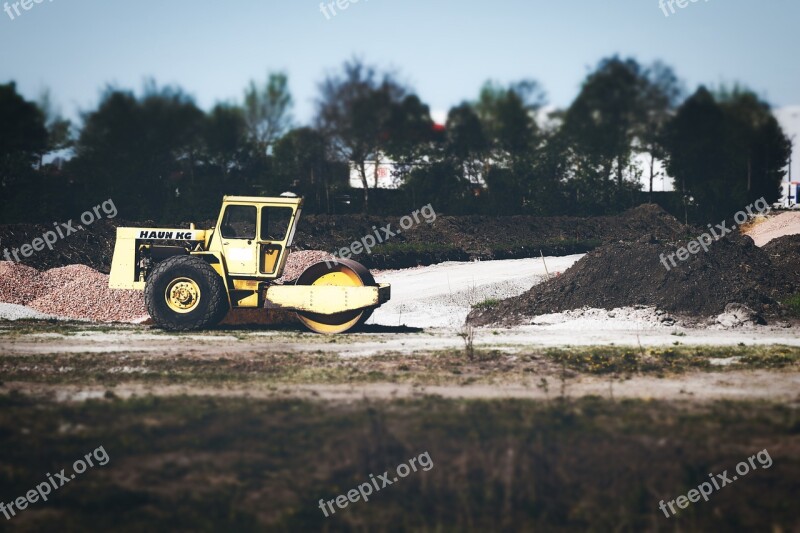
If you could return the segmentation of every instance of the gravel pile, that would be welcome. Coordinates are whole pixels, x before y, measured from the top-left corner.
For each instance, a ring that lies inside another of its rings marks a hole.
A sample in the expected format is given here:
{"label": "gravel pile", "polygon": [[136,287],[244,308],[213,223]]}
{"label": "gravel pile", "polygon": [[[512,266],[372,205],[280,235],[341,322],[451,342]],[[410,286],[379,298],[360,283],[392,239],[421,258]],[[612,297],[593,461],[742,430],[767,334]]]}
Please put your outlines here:
{"label": "gravel pile", "polygon": [[[148,318],[142,291],[108,289],[108,276],[88,266],[75,264],[40,272],[30,267],[12,262],[0,262],[0,301],[7,305],[0,309],[0,318],[14,319],[25,318],[49,318],[56,317],[104,322],[128,322],[141,323]],[[291,284],[309,265],[332,257],[325,251],[297,251],[289,255],[282,280]],[[262,323],[270,324],[292,320],[284,316],[274,316],[261,310],[244,310],[236,312],[226,320],[226,324]]]}
{"label": "gravel pile", "polygon": [[67,284],[97,275],[99,272],[88,266],[76,264],[63,267],[55,268],[42,272],[39,276],[39,280],[44,289],[42,296],[64,288]]}
{"label": "gravel pile", "polygon": [[108,276],[83,265],[71,265],[71,266],[55,269],[43,273],[42,277],[51,290],[46,294],[29,303],[29,307],[42,313],[77,319],[86,319],[99,322],[128,322],[138,319],[147,314],[144,302],[143,292],[112,289],[108,289]]}
{"label": "gravel pile", "polygon": [[123,322],[134,321],[147,315],[142,293],[137,291],[112,290],[108,288],[108,276],[84,265],[71,265],[40,272],[24,265],[12,262],[0,262],[0,301],[4,304],[0,318],[5,318],[10,320],[22,318],[50,318],[55,317],[103,322]]}
{"label": "gravel pile", "polygon": [[285,284],[293,283],[302,273],[307,268],[313,264],[328,259],[333,259],[333,257],[329,252],[314,250],[308,250],[304,251],[296,251],[289,253],[283,275],[279,282]]}
{"label": "gravel pile", "polygon": [[44,284],[40,280],[39,273],[36,269],[13,262],[4,261],[0,261],[0,302],[23,305],[45,293],[46,291]]}

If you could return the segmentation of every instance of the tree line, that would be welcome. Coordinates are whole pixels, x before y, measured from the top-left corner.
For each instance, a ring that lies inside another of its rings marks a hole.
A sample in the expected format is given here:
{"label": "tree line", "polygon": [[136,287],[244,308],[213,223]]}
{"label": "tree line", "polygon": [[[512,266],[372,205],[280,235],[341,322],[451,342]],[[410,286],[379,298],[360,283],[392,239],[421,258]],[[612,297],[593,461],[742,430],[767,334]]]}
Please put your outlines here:
{"label": "tree line", "polygon": [[[161,222],[213,218],[223,194],[274,195],[289,191],[305,196],[308,211],[329,214],[349,209],[381,214],[432,203],[438,212],[454,214],[598,215],[619,212],[650,197],[660,161],[676,180],[674,197],[705,219],[719,219],[762,197],[776,201],[792,148],[766,102],[742,86],[712,92],[702,86],[689,96],[672,68],[659,62],[647,65],[614,56],[603,60],[586,76],[574,101],[565,110],[547,107],[545,91],[536,79],[506,84],[487,82],[474,99],[451,108],[443,125],[434,124],[428,105],[397,75],[353,58],[319,84],[314,118],[309,126],[297,126],[292,116],[293,100],[285,73],[270,73],[263,82],[250,82],[238,103],[219,103],[206,113],[181,89],[147,82],[140,94],[114,87],[105,88],[97,108],[82,113],[78,125],[61,118],[47,92],[36,101],[24,100],[12,82],[0,87],[0,222],[66,219],[83,209],[87,198],[114,198],[123,218]],[[391,161],[397,191],[375,190],[374,164]],[[351,168],[359,178],[362,190],[349,188]],[[642,172],[648,187],[641,191]]]}

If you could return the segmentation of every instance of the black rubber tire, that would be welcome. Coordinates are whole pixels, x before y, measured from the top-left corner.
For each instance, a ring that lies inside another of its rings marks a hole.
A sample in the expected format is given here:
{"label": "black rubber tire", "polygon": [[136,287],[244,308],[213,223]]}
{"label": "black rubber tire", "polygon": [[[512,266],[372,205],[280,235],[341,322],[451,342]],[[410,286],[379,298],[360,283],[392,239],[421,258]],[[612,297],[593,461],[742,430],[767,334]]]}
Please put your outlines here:
{"label": "black rubber tire", "polygon": [[[173,256],[157,264],[148,278],[144,293],[146,306],[151,317],[158,327],[172,331],[186,331],[203,329],[215,326],[226,316],[229,306],[223,279],[208,263],[199,258],[191,256]],[[200,297],[197,307],[188,313],[179,313],[169,308],[164,295],[169,283],[179,277],[189,278],[200,287]]]}

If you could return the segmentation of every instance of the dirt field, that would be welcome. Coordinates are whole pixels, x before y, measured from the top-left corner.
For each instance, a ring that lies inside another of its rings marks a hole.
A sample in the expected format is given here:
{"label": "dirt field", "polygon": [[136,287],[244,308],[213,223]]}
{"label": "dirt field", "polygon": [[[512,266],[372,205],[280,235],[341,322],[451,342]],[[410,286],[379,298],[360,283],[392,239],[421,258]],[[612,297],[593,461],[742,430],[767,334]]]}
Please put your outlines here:
{"label": "dirt field", "polygon": [[[775,316],[765,326],[732,313],[688,316],[645,305],[603,309],[570,307],[557,313],[533,314],[512,327],[467,327],[463,323],[470,312],[489,314],[499,301],[526,294],[532,286],[578,289],[585,278],[566,273],[583,255],[489,261],[451,262],[409,269],[376,271],[376,280],[393,284],[392,301],[377,310],[361,332],[332,337],[310,334],[297,325],[259,326],[224,325],[206,332],[173,335],[147,325],[24,319],[0,322],[0,503],[10,502],[101,446],[111,459],[92,468],[10,520],[0,517],[0,531],[100,530],[239,531],[800,531],[796,502],[800,469],[800,338],[797,317]],[[728,486],[668,517],[658,503],[675,501],[714,475],[730,474],[750,457],[770,457]],[[327,517],[319,506],[388,471],[391,484],[375,494]],[[796,239],[785,238],[755,258],[773,262],[782,280],[794,274]],[[433,468],[397,476],[397,465],[427,453]],[[31,309],[5,303],[0,311],[19,319]]]}
{"label": "dirt field", "polygon": [[[479,329],[471,352],[454,330],[371,325],[362,333],[330,338],[287,327],[280,330],[223,328],[200,334],[168,334],[148,327],[35,321],[0,322],[0,501],[9,502],[93,450],[102,445],[111,460],[88,471],[0,528],[17,531],[107,529],[193,531],[296,531],[417,530],[466,531],[506,530],[621,531],[796,530],[799,523],[795,503],[800,463],[800,340],[789,331],[770,328],[715,332],[678,326],[635,330],[606,316],[593,334],[582,322],[584,344],[597,336],[606,344],[581,346],[567,342],[574,329],[561,323],[504,330]],[[760,452],[773,462],[671,518],[661,513],[658,501],[670,501]],[[318,500],[329,500],[425,452],[434,466],[394,482],[371,497],[325,518]]]}
{"label": "dirt field", "polygon": [[[0,370],[6,395],[15,391],[65,400],[100,398],[109,393],[122,398],[145,395],[205,395],[261,398],[380,399],[434,395],[452,398],[512,398],[545,399],[561,388],[571,397],[594,396],[647,399],[765,399],[791,401],[800,400],[800,338],[769,328],[716,335],[680,327],[667,332],[605,328],[585,337],[580,348],[565,342],[564,330],[548,330],[552,326],[533,326],[516,330],[479,330],[471,357],[458,333],[444,329],[421,331],[410,328],[372,327],[363,333],[334,338],[322,337],[297,330],[261,331],[226,329],[206,334],[169,334],[135,326],[111,330],[79,324],[53,327],[34,322],[0,329]],[[611,337],[619,342],[602,346]],[[585,344],[595,338],[598,345]]]}

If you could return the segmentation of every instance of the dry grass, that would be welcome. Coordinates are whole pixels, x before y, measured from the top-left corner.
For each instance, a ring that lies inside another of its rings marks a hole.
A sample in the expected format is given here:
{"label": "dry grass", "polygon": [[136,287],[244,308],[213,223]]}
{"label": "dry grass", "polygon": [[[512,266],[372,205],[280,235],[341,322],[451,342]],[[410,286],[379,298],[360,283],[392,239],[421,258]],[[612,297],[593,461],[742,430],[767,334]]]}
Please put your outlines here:
{"label": "dry grass", "polygon": [[[0,438],[4,467],[0,469],[0,500],[9,502],[42,480],[45,473],[67,467],[78,457],[102,444],[112,460],[105,467],[92,469],[44,503],[39,502],[13,521],[16,527],[25,530],[335,531],[658,531],[678,527],[681,531],[790,530],[797,527],[796,482],[800,473],[800,425],[795,407],[757,403],[719,403],[698,407],[682,403],[611,401],[590,398],[574,402],[473,402],[430,399],[387,403],[324,404],[287,401],[220,400],[201,398],[107,400],[65,405],[35,402],[21,397],[0,397]],[[707,473],[733,469],[737,462],[767,447],[775,464],[771,469],[757,471],[669,520],[659,513],[657,502],[683,494],[707,478]],[[317,506],[320,498],[331,499],[427,450],[435,466],[428,472],[417,472],[326,520]]]}

